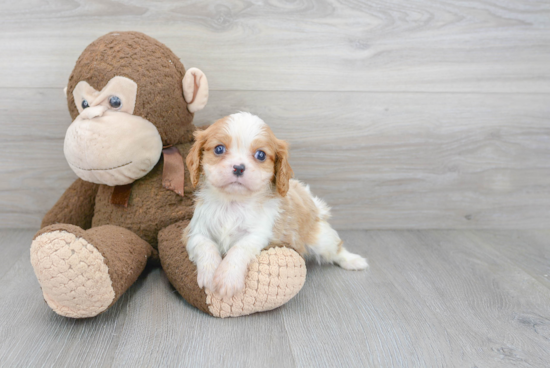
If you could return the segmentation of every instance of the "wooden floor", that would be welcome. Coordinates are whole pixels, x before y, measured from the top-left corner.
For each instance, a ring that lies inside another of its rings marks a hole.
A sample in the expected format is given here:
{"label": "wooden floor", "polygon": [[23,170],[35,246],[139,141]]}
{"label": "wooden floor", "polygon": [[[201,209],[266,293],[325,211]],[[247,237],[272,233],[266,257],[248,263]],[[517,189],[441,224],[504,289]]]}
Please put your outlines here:
{"label": "wooden floor", "polygon": [[210,317],[189,306],[171,287],[161,269],[154,269],[144,275],[108,312],[94,319],[76,320],[58,317],[45,304],[30,264],[28,251],[34,230],[0,230],[0,367],[53,367],[121,367],[187,366],[200,367],[369,367],[549,367],[550,356],[550,231],[472,231],[468,230],[378,231],[343,231],[341,235],[350,249],[368,257],[371,268],[365,272],[349,272],[334,266],[308,264],[308,278],[302,291],[286,305],[274,311],[251,316],[224,320]]}

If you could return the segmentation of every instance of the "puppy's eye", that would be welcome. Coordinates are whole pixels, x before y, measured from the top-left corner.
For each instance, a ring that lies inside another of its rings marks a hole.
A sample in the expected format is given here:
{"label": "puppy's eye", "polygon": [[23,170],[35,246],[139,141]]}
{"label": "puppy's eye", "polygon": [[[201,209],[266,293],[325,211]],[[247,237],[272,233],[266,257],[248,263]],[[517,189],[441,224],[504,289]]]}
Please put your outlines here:
{"label": "puppy's eye", "polygon": [[257,150],[255,153],[254,157],[259,161],[265,161],[266,157],[266,156],[265,152],[261,150]]}
{"label": "puppy's eye", "polygon": [[89,105],[87,101],[88,100],[83,100],[81,105],[83,109],[85,109],[89,107]]}
{"label": "puppy's eye", "polygon": [[221,145],[219,145],[215,147],[214,152],[217,155],[222,155],[226,150],[225,146]]}
{"label": "puppy's eye", "polygon": [[115,108],[119,108],[121,105],[121,101],[119,97],[115,96],[111,96],[109,100],[109,103],[111,107]]}

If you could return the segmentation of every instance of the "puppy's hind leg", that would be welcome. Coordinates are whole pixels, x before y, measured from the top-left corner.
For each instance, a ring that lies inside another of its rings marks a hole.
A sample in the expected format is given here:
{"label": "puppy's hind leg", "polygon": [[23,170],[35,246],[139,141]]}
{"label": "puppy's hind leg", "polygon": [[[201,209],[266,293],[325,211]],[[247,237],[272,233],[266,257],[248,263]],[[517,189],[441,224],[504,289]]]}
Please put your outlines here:
{"label": "puppy's hind leg", "polygon": [[368,266],[367,260],[359,255],[351,253],[343,247],[343,242],[338,235],[338,233],[325,221],[320,221],[319,226],[318,235],[316,243],[308,245],[309,252],[317,257],[318,261],[324,261],[337,264],[341,267],[348,270],[362,270],[367,268]]}

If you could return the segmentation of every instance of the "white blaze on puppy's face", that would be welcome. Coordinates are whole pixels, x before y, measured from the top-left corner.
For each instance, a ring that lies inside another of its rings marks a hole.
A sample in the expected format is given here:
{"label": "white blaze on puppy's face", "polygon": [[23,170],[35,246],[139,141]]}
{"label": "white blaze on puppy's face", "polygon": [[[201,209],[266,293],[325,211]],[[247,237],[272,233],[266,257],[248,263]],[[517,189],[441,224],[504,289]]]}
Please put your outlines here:
{"label": "white blaze on puppy's face", "polygon": [[[197,184],[201,165],[204,173],[206,184],[223,193],[231,195],[247,195],[253,193],[263,192],[270,188],[276,171],[276,163],[283,157],[286,161],[286,143],[277,139],[267,125],[259,117],[246,113],[237,113],[229,116],[216,122],[207,129],[196,134],[196,143],[187,160],[195,186]],[[198,174],[193,175],[193,166]],[[202,160],[200,164],[196,160]],[[285,152],[281,156],[281,151]]]}
{"label": "white blaze on puppy's face", "polygon": [[141,117],[133,115],[137,93],[137,83],[127,78],[118,76],[111,79],[101,91],[97,91],[85,81],[79,82],[73,91],[74,100],[80,114],[69,127],[65,136],[64,151],[65,156],[71,168],[81,179],[98,184],[104,184],[112,186],[128,184],[144,176],[155,166],[159,159],[162,151],[162,141],[157,129],[151,122]]}

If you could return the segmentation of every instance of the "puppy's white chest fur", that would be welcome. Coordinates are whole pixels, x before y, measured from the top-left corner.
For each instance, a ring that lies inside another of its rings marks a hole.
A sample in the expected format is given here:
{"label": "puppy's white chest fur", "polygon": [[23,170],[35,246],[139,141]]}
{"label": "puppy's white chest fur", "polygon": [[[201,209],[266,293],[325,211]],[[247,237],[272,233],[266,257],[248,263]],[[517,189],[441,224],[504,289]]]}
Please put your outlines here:
{"label": "puppy's white chest fur", "polygon": [[210,237],[218,244],[220,251],[225,252],[237,241],[248,233],[256,224],[257,219],[250,215],[254,212],[254,206],[249,203],[231,202],[222,203],[222,202],[210,204],[211,208],[211,226],[209,230]]}
{"label": "puppy's white chest fur", "polygon": [[241,200],[228,200],[224,198],[216,198],[208,195],[204,196],[201,195],[196,208],[193,220],[200,219],[200,221],[193,221],[193,230],[200,230],[196,227],[202,228],[200,232],[209,236],[217,245],[221,253],[226,253],[234,244],[247,235],[254,235],[259,236],[265,239],[266,245],[273,236],[273,225],[279,214],[280,200],[276,198],[266,200],[265,198],[253,198]]}

